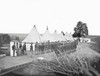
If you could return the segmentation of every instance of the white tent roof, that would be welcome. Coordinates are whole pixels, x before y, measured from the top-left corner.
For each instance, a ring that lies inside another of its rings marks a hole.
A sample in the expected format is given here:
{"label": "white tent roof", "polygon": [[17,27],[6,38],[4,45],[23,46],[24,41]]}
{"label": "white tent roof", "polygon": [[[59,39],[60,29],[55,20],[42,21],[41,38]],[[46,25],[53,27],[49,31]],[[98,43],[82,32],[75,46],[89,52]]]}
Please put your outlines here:
{"label": "white tent roof", "polygon": [[66,39],[63,35],[62,33],[58,34],[57,33],[56,29],[55,31],[52,35],[56,42],[57,41],[66,41]]}
{"label": "white tent roof", "polygon": [[66,31],[65,38],[66,36],[66,40],[74,41],[74,39],[70,33],[69,35]]}
{"label": "white tent roof", "polygon": [[65,35],[64,37],[62,33],[61,33],[59,34],[58,35],[58,40],[61,41],[66,41]]}
{"label": "white tent roof", "polygon": [[22,42],[31,43],[41,42],[40,35],[36,28],[35,24],[34,26],[30,32],[27,36]]}
{"label": "white tent roof", "polygon": [[55,40],[55,41],[59,41],[57,32],[56,29],[52,35]]}
{"label": "white tent roof", "polygon": [[54,42],[55,40],[52,35],[52,33],[51,35],[48,29],[48,26],[45,32],[42,36],[41,38],[42,42],[48,42],[46,41]]}

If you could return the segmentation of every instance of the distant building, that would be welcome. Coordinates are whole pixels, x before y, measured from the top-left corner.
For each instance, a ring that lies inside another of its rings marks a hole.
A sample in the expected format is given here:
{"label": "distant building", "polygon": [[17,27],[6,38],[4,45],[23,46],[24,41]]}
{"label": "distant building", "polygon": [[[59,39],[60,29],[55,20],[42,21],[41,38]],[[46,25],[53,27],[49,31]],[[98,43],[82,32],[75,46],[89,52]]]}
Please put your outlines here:
{"label": "distant building", "polygon": [[91,39],[89,38],[80,38],[80,42],[90,43],[91,41]]}

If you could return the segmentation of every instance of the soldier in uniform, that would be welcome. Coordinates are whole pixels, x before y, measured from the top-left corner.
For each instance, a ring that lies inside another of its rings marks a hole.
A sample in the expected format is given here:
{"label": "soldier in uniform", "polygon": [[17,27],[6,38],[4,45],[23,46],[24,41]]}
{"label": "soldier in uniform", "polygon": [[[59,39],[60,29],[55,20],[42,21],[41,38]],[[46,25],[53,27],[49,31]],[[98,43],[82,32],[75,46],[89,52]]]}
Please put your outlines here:
{"label": "soldier in uniform", "polygon": [[22,44],[20,42],[19,47],[19,53],[21,56],[22,48]]}
{"label": "soldier in uniform", "polygon": [[30,52],[33,52],[33,47],[31,42],[30,48]]}
{"label": "soldier in uniform", "polygon": [[18,43],[16,43],[16,49],[17,57],[19,54],[19,50]]}
{"label": "soldier in uniform", "polygon": [[25,55],[26,47],[26,43],[24,43],[22,51],[23,55]]}
{"label": "soldier in uniform", "polygon": [[16,49],[15,42],[12,47],[13,52],[13,56],[15,56],[15,51]]}

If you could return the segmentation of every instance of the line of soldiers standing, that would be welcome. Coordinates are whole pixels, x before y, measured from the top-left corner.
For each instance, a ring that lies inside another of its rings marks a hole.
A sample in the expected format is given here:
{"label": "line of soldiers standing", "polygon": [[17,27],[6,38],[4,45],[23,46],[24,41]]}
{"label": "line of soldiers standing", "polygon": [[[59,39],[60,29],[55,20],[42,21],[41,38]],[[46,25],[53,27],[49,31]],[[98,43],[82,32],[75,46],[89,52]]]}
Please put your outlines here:
{"label": "line of soldiers standing", "polygon": [[[12,46],[13,54],[14,57],[15,55],[15,51],[17,54],[17,56],[21,55],[25,55],[26,53],[26,43],[23,44],[23,47],[21,43],[18,45],[18,43],[15,44],[15,42]],[[33,47],[31,42],[30,49],[31,53],[33,51]]]}
{"label": "line of soldiers standing", "polygon": [[49,52],[51,52],[57,48],[57,45],[54,43],[47,42],[45,43],[36,43],[35,46],[35,50],[36,54],[41,54]]}

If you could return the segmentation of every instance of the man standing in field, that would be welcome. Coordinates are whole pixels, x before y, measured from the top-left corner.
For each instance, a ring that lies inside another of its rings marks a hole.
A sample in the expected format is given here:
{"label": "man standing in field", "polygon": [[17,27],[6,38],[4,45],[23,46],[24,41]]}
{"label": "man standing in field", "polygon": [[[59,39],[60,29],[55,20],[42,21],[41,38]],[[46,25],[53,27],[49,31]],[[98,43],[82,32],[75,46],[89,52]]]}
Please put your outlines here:
{"label": "man standing in field", "polygon": [[16,44],[16,52],[18,57],[19,53],[19,47],[17,46],[19,46],[17,42]]}
{"label": "man standing in field", "polygon": [[32,42],[30,46],[31,58],[33,54],[33,47]]}
{"label": "man standing in field", "polygon": [[20,42],[19,46],[19,50],[21,56],[22,48],[22,44]]}
{"label": "man standing in field", "polygon": [[13,56],[15,56],[15,51],[16,49],[15,42],[12,47],[13,52]]}
{"label": "man standing in field", "polygon": [[26,48],[26,43],[24,43],[22,51],[23,54],[25,54]]}
{"label": "man standing in field", "polygon": [[30,52],[33,52],[33,47],[31,42],[30,48]]}

